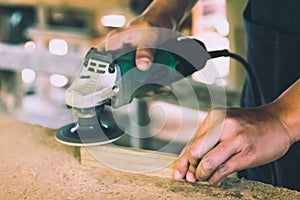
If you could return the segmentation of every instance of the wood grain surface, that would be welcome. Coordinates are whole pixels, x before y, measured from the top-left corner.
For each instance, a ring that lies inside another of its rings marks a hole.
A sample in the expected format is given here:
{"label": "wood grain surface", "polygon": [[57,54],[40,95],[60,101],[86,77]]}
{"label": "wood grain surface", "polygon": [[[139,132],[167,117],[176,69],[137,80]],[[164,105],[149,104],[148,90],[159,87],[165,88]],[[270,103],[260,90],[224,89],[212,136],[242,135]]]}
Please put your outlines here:
{"label": "wood grain surface", "polygon": [[[55,130],[44,127],[23,123],[11,118],[0,115],[0,199],[49,199],[53,200],[60,199],[99,199],[103,200],[116,199],[180,199],[213,199],[211,200],[229,199],[300,199],[300,193],[286,189],[251,181],[230,178],[225,180],[219,188],[215,188],[203,183],[199,182],[193,184],[182,181],[178,181],[168,178],[147,175],[147,173],[139,173],[125,172],[107,167],[89,167],[81,165],[78,159],[78,148],[69,147],[56,142],[54,138]],[[117,153],[110,149],[102,149],[99,153],[107,155],[110,160],[114,159],[125,160],[129,162],[137,162],[139,159],[148,165],[147,160],[161,160],[170,158],[171,162],[175,158],[165,154],[159,155],[155,153],[151,155],[141,151],[136,152],[137,158],[133,154],[130,161],[127,155]],[[168,166],[163,174],[168,174]],[[119,162],[120,168],[125,163]]]}

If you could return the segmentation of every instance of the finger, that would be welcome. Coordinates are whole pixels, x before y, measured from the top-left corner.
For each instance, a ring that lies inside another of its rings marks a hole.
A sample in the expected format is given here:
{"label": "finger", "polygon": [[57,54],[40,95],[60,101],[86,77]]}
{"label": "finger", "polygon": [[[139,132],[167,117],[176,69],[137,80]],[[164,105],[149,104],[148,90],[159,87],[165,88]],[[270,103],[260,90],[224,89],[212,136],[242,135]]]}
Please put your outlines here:
{"label": "finger", "polygon": [[197,181],[195,174],[189,171],[188,171],[186,175],[186,180],[191,183],[193,183]]}
{"label": "finger", "polygon": [[215,134],[207,133],[208,134],[204,134],[191,142],[192,143],[187,146],[186,150],[188,153],[189,157],[189,161],[191,165],[196,167],[199,163],[199,160],[203,158],[203,156],[207,154],[211,149],[215,147],[215,146],[219,141],[219,137],[217,133],[217,137]]}
{"label": "finger", "polygon": [[103,37],[99,38],[93,41],[94,44],[96,44],[96,47],[99,52],[105,51],[105,43],[106,37]]}
{"label": "finger", "polygon": [[[186,175],[190,176],[190,181],[194,180],[191,174],[195,174],[195,170],[197,167],[201,158],[211,149],[218,143],[220,134],[220,128],[212,123],[215,117],[211,111],[206,117],[199,127],[194,137],[191,141],[190,144],[185,147],[181,154],[178,158],[176,167],[177,171],[175,172],[177,179],[183,179]],[[219,124],[221,123],[216,123]]]}
{"label": "finger", "polygon": [[187,172],[189,168],[189,163],[186,150],[186,146],[182,151],[180,155],[178,157],[176,161],[175,168],[176,169],[174,174],[174,178],[177,180],[183,179],[186,175]]}
{"label": "finger", "polygon": [[193,140],[196,140],[200,138],[206,137],[207,140],[206,143],[208,146],[212,146],[212,144],[217,142],[219,139],[223,128],[223,124],[225,115],[224,110],[220,109],[214,109],[208,113],[203,121],[199,127],[198,126],[197,132],[194,136]]}
{"label": "finger", "polygon": [[136,64],[138,69],[142,71],[146,71],[150,68],[153,61],[154,53],[154,49],[146,48],[144,48],[138,47],[136,53]]}
{"label": "finger", "polygon": [[197,165],[198,165],[200,161],[198,160],[192,160],[192,161],[190,160],[189,164],[189,168],[186,174],[186,180],[189,182],[196,182],[197,178],[196,177],[196,173]]}
{"label": "finger", "polygon": [[196,180],[196,170],[201,158],[214,146],[215,146],[215,142],[209,145],[205,144],[204,146],[204,143],[208,141],[214,141],[212,140],[207,140],[206,136],[207,135],[203,134],[201,136],[197,136],[197,139],[194,138],[191,142],[191,143],[187,145],[183,151],[183,153],[179,156],[177,168],[178,173],[178,177],[182,178],[186,175],[186,180],[190,182],[195,182]]}
{"label": "finger", "polygon": [[208,180],[217,169],[224,163],[237,153],[237,152],[236,148],[232,147],[232,143],[227,144],[221,143],[218,145],[204,156],[198,166],[196,170],[196,175],[197,179],[204,181]]}
{"label": "finger", "polygon": [[176,161],[176,170],[174,174],[174,178],[177,180],[180,180],[186,177],[186,173],[187,173],[189,167],[189,163],[188,160],[182,157],[180,158]]}
{"label": "finger", "polygon": [[229,175],[237,171],[248,168],[247,165],[248,162],[247,161],[241,154],[237,154],[231,157],[231,158],[221,165],[218,168],[212,175],[209,179],[208,181],[211,185],[216,186],[217,186]]}
{"label": "finger", "polygon": [[195,153],[193,152],[198,152],[198,149],[201,148],[201,142],[199,138],[198,140],[194,141],[186,147],[187,160],[188,160],[189,165],[188,169],[186,173],[186,180],[189,182],[194,182],[197,180],[196,175],[196,170],[201,158],[201,156],[199,153]]}
{"label": "finger", "polygon": [[114,30],[110,32],[106,35],[105,42],[105,50],[109,51],[110,50],[114,50],[118,49],[119,46],[119,49],[121,44],[122,46],[122,42],[120,45],[118,41],[117,43],[116,41],[118,37],[115,36],[119,33],[117,32],[119,32],[117,28],[116,30]]}
{"label": "finger", "polygon": [[125,31],[121,28],[112,31],[108,34],[107,35],[105,42],[105,49],[108,50],[114,50],[121,49],[124,45],[125,44],[130,44],[134,41],[136,40],[135,33],[131,31]]}

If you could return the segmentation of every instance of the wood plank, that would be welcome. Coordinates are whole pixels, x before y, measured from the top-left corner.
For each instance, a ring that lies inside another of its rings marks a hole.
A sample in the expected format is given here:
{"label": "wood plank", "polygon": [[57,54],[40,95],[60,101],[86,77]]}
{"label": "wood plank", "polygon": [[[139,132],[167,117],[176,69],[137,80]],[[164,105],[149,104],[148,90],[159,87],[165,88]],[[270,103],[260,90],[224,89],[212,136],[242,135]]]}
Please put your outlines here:
{"label": "wood plank", "polygon": [[104,146],[88,147],[81,147],[80,151],[81,153],[81,164],[84,166],[102,168],[108,168],[120,171],[126,172],[137,173],[167,178],[173,178],[174,168],[174,163],[178,155],[168,153],[137,149],[127,147],[123,147],[112,145],[102,145]]}
{"label": "wood plank", "polygon": [[217,200],[266,199],[289,200],[300,199],[300,193],[295,191],[280,188],[269,185],[243,179],[228,179],[218,188],[208,186],[198,182],[193,184],[183,181],[175,181],[170,179],[129,173],[120,173],[109,169],[103,170],[100,168],[90,168],[81,166],[74,157],[77,148],[65,146],[55,141],[54,136],[55,130],[39,126],[23,123],[11,118],[4,116],[0,114],[0,154],[1,158],[0,179],[0,199],[86,199],[90,200],[109,199],[156,199],[184,199],[195,200],[204,199]]}

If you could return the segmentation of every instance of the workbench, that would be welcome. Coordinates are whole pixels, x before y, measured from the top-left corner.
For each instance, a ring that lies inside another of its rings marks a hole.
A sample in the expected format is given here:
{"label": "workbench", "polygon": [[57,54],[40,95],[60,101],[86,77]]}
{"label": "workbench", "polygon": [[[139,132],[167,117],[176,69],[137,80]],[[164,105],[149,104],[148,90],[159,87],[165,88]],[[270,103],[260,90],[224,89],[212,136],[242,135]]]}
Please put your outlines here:
{"label": "workbench", "polygon": [[[176,181],[170,178],[150,175],[147,173],[135,173],[118,171],[108,167],[102,166],[85,166],[80,163],[80,152],[78,148],[70,147],[62,145],[56,142],[54,138],[55,130],[35,125],[28,124],[17,121],[11,117],[3,116],[0,115],[0,188],[0,199],[102,199],[193,199],[294,199],[300,199],[300,193],[298,192],[261,183],[233,178],[226,179],[219,188],[215,188],[204,182],[199,182],[191,184],[184,181]],[[149,151],[146,155],[168,159],[174,159],[166,154],[159,155],[159,152],[153,152]],[[126,166],[130,162],[123,153],[120,157],[119,167]],[[165,172],[161,169],[163,173],[169,174],[173,165],[168,165]],[[107,146],[110,152],[118,147]],[[116,155],[111,155],[111,159],[117,159]],[[108,154],[107,149],[101,153]],[[127,149],[127,151],[137,151],[139,150]],[[144,156],[141,161],[148,160]],[[138,166],[138,162],[134,164]]]}

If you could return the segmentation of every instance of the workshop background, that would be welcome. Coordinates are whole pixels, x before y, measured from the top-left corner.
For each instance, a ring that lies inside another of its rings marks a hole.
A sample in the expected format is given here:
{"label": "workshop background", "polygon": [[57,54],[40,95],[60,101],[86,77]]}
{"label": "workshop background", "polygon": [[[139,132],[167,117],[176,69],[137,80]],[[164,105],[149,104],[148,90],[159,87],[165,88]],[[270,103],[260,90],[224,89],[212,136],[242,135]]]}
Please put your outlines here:
{"label": "workshop background", "polygon": [[[72,113],[65,107],[64,92],[77,75],[82,59],[91,46],[97,46],[101,38],[105,36],[108,32],[118,27],[122,26],[144,10],[151,0],[112,0],[108,1],[100,0],[75,1],[63,0],[54,0],[50,1],[42,0],[0,0],[0,112],[11,115],[20,120],[53,128],[57,128],[73,120]],[[247,0],[235,2],[231,0],[202,0],[197,4],[192,13],[184,23],[180,30],[184,35],[193,36],[203,41],[209,50],[227,48],[245,57],[245,44],[241,13]],[[239,93],[242,87],[245,74],[243,67],[228,58],[214,59],[214,65],[218,68],[220,75],[208,83],[217,86],[225,86],[229,94],[228,106],[239,106]],[[193,86],[205,89],[205,82],[198,73],[192,75]],[[202,110],[210,109],[210,98],[199,99],[206,105]],[[165,109],[174,110],[174,107],[162,103]]]}
{"label": "workshop background", "polygon": [[[107,33],[125,24],[143,11],[152,0],[0,0],[0,199],[270,199],[300,199],[300,194],[289,190],[251,181],[237,179],[234,174],[218,188],[213,188],[206,182],[191,183],[162,178],[169,175],[173,165],[167,167],[155,177],[132,173],[122,173],[103,166],[99,167],[100,162],[87,153],[85,148],[69,147],[55,141],[54,136],[57,129],[73,121],[73,112],[65,107],[65,92],[78,74],[80,66],[86,53],[92,46],[96,46]],[[226,106],[239,106],[239,100],[246,72],[240,64],[227,58],[218,58],[213,61],[213,65],[218,69],[219,75],[208,80],[204,79],[199,72],[194,73],[188,80],[196,92],[199,104],[196,108],[188,102],[190,95],[180,82],[172,85],[172,89],[180,92],[186,101],[186,108],[181,108],[173,97],[168,91],[143,99],[135,100],[126,108],[132,113],[133,123],[144,124],[151,110],[151,123],[148,131],[131,129],[131,124],[126,124],[135,137],[123,137],[115,143],[125,148],[125,153],[118,155],[114,148],[104,146],[96,147],[96,151],[119,165],[129,167],[147,167],[169,159],[174,160],[193,135],[199,119],[203,119],[212,106],[210,95],[212,91],[217,98],[225,88]],[[246,52],[242,12],[248,0],[200,0],[179,31],[185,35],[194,37],[204,42],[208,50],[229,49],[245,58]],[[164,127],[153,135],[156,125],[160,125],[163,120]],[[188,114],[183,125],[181,115],[182,109]],[[133,157],[128,157],[129,152],[133,152]],[[124,118],[128,117],[124,111]],[[150,140],[146,137],[151,136]]]}

